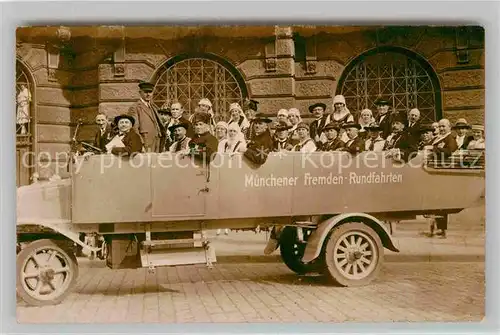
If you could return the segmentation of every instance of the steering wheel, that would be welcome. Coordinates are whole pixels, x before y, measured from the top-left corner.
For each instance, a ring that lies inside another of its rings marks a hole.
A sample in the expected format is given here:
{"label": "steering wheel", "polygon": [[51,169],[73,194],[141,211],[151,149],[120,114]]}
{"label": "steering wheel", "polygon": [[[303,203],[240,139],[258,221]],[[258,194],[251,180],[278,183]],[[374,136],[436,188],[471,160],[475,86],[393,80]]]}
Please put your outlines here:
{"label": "steering wheel", "polygon": [[81,141],[83,142],[80,142],[83,147],[88,151],[90,151],[96,153],[102,153],[102,151],[101,149],[94,146],[88,143]]}

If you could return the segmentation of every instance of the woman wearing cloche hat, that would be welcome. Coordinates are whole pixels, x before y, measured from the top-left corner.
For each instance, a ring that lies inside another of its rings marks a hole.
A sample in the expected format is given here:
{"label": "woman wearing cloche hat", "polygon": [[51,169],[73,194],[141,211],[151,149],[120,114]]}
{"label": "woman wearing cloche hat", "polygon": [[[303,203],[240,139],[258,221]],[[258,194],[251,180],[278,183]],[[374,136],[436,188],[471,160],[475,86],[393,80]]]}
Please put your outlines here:
{"label": "woman wearing cloche hat", "polygon": [[485,150],[485,148],[484,127],[485,126],[479,125],[471,125],[473,140],[469,142],[467,149],[470,150],[481,149]]}
{"label": "woman wearing cloche hat", "polygon": [[342,126],[346,123],[354,122],[354,117],[346,105],[346,101],[344,95],[336,95],[333,100],[333,111],[331,121],[337,123],[341,128],[340,138],[345,142],[349,141],[349,138],[344,130]]}

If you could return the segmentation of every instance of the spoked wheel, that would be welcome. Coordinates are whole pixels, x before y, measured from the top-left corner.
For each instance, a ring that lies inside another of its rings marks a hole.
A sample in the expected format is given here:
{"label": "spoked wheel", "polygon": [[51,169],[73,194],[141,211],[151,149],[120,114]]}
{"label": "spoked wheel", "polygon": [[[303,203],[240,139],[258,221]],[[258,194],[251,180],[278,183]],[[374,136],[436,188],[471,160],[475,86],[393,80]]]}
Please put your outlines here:
{"label": "spoked wheel", "polygon": [[37,306],[58,304],[68,295],[76,283],[78,272],[78,267],[76,257],[72,254],[60,247],[56,242],[46,239],[35,241],[27,245],[17,256],[17,278],[16,289],[19,296],[28,304]]}
{"label": "spoked wheel", "polygon": [[325,271],[326,273],[334,283],[344,286],[361,286],[369,283],[376,278],[382,266],[383,260],[383,246],[377,233],[368,226],[362,223],[354,222],[344,224],[334,230],[330,235],[324,251]]}
{"label": "spoked wheel", "polygon": [[[298,274],[304,274],[312,270],[312,266],[301,261],[306,247],[306,243],[299,243],[297,239],[297,231],[295,227],[286,226],[283,230],[280,235],[280,252],[282,259],[289,269],[293,271]],[[304,230],[304,239],[312,232],[309,230]]]}

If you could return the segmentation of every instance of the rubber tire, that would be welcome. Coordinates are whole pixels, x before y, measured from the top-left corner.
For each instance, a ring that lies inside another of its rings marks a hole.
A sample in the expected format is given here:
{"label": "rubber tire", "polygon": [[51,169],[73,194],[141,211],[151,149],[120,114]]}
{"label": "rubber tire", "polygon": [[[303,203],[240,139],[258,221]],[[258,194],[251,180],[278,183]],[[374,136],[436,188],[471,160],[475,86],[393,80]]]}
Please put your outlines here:
{"label": "rubber tire", "polygon": [[[17,256],[16,263],[17,266],[16,271],[16,292],[18,296],[28,304],[34,306],[56,305],[63,301],[71,292],[74,289],[79,273],[78,263],[74,253],[70,252],[55,241],[48,239],[41,239],[32,242],[25,246]],[[51,300],[39,300],[34,298],[25,291],[21,283],[22,279],[21,273],[21,268],[24,264],[26,258],[32,254],[34,250],[43,247],[50,247],[57,250],[64,255],[71,269],[72,277],[66,290],[62,294]]]}
{"label": "rubber tire", "polygon": [[[373,229],[364,223],[356,222],[351,222],[343,224],[332,230],[327,239],[323,254],[323,272],[334,284],[346,287],[350,286],[352,287],[363,286],[367,285],[377,277],[383,265],[384,255],[383,245],[379,236]],[[337,269],[333,261],[333,254],[336,241],[343,235],[350,231],[359,231],[365,233],[372,241],[375,244],[378,257],[377,263],[373,271],[366,277],[360,280],[355,280],[347,278]]]}
{"label": "rubber tire", "polygon": [[[280,235],[279,239],[280,251],[281,257],[287,267],[294,272],[298,274],[305,274],[311,271],[311,265],[303,263],[300,259],[303,255],[303,249],[301,255],[299,252],[299,259],[294,252],[294,245],[297,237],[296,228],[287,226],[283,230]],[[305,249],[306,244],[304,242],[303,248]]]}

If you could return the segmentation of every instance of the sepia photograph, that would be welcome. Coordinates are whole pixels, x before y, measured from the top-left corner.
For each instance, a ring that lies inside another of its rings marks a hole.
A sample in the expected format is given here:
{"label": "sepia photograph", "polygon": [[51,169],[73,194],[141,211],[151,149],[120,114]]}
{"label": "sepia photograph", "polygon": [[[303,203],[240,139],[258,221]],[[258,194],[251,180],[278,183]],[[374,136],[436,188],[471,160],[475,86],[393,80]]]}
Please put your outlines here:
{"label": "sepia photograph", "polygon": [[21,26],[16,29],[15,92],[15,113],[17,209],[16,314],[18,323],[75,323],[86,324],[149,323],[241,323],[482,322],[485,313],[485,28],[472,25],[85,25]]}

